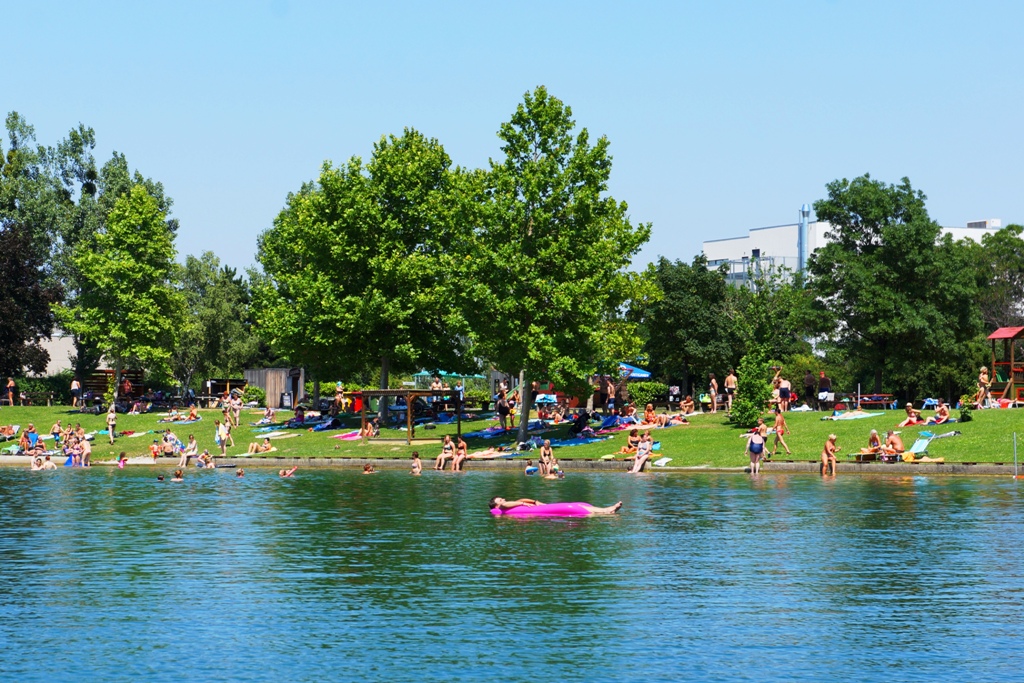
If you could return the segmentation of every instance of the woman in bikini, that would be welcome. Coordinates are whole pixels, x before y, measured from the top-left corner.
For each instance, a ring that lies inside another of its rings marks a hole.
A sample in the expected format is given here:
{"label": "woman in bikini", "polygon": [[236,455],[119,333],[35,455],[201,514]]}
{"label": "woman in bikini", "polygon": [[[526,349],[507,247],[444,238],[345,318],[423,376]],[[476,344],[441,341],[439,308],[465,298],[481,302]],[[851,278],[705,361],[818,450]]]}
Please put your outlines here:
{"label": "woman in bikini", "polygon": [[455,454],[452,460],[452,471],[463,471],[464,467],[464,463],[468,456],[468,446],[464,440],[460,437],[458,442],[456,445]]}
{"label": "woman in bikini", "polygon": [[897,425],[897,427],[906,427],[921,424],[924,422],[921,417],[921,412],[913,408],[912,404],[908,402],[905,406],[905,411],[907,415],[906,419]]}
{"label": "woman in bikini", "polygon": [[652,455],[653,449],[653,440],[648,429],[646,430],[641,438],[637,451],[634,457],[634,463],[629,473],[641,473],[646,463]]}
{"label": "woman in bikini", "polygon": [[538,467],[540,476],[544,476],[550,473],[554,459],[553,452],[551,445],[550,440],[545,440],[540,450],[540,453]]}
{"label": "woman in bikini", "polygon": [[443,470],[446,461],[454,458],[454,452],[455,448],[450,435],[445,435],[444,438],[441,452],[435,460],[434,470]]}
{"label": "woman in bikini", "polygon": [[714,373],[709,373],[709,391],[711,407],[710,413],[717,413],[717,408],[718,383]]}
{"label": "woman in bikini", "polygon": [[631,455],[636,453],[640,440],[638,429],[632,429],[627,438],[627,444],[620,449],[619,454]]}

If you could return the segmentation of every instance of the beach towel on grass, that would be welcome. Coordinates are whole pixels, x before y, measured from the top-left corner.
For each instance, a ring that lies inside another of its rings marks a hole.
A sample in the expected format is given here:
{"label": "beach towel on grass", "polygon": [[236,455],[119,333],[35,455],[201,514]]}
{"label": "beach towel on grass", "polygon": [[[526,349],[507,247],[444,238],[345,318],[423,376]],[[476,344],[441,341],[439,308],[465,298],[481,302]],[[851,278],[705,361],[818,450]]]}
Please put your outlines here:
{"label": "beach towel on grass", "polygon": [[469,433],[464,433],[462,437],[471,438],[492,438],[503,435],[507,432],[499,426],[489,427],[483,430]]}
{"label": "beach towel on grass", "polygon": [[202,416],[198,416],[196,419],[190,420],[188,419],[175,421],[171,424],[180,425],[186,425],[195,423],[202,420]]}
{"label": "beach towel on grass", "polygon": [[347,432],[343,434],[334,435],[329,438],[332,438],[344,440],[358,440],[360,437],[360,430],[352,430],[354,431]]}
{"label": "beach towel on grass", "polygon": [[319,425],[312,427],[315,432],[339,429],[342,427],[341,420],[337,418],[334,418],[330,420]]}
{"label": "beach towel on grass", "polygon": [[852,412],[845,412],[828,416],[822,418],[822,420],[831,420],[835,421],[844,420],[850,420],[867,418],[880,416],[886,414],[882,412],[873,413],[860,411]]}
{"label": "beach towel on grass", "polygon": [[551,448],[567,447],[585,445],[593,443],[597,443],[608,440],[612,437],[588,437],[590,438],[572,439],[551,439]]}

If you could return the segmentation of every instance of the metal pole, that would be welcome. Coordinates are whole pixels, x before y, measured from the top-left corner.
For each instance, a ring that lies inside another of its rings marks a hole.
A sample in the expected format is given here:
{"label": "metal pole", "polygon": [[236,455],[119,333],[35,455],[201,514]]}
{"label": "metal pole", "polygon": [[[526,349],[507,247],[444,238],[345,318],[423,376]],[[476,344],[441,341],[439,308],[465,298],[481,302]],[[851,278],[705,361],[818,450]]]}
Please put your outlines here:
{"label": "metal pole", "polygon": [[1018,477],[1018,470],[1017,447],[1017,433],[1015,432],[1013,433],[1014,455],[1014,468],[1015,472],[1014,477],[1016,480]]}

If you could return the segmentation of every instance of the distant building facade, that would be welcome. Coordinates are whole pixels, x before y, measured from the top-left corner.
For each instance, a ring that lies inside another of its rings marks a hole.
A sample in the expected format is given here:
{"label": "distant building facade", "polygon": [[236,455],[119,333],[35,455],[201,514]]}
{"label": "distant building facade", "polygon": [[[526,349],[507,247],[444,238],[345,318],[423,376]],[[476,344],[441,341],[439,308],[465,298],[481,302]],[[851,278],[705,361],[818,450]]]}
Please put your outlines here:
{"label": "distant building facade", "polygon": [[[800,223],[794,223],[749,229],[746,235],[703,241],[703,252],[708,261],[708,267],[717,269],[723,264],[727,266],[727,280],[730,284],[743,285],[748,282],[748,273],[783,268],[796,272],[800,269],[799,239]],[[942,234],[950,234],[955,241],[966,238],[980,243],[983,236],[997,231],[1002,227],[1000,218],[969,222],[966,227],[942,227]],[[829,242],[827,234],[832,227],[829,223],[822,221],[807,221],[805,257]]]}

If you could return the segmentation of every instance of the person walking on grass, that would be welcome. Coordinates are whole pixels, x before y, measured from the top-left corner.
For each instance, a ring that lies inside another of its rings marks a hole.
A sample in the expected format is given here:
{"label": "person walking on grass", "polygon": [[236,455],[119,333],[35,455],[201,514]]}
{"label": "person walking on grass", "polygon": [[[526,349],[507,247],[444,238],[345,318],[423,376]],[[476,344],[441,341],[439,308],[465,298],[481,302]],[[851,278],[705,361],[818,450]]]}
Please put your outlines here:
{"label": "person walking on grass", "polygon": [[226,455],[228,432],[226,425],[219,420],[215,420],[215,438],[221,450],[222,457]]}
{"label": "person walking on grass", "polygon": [[116,430],[116,426],[117,418],[115,405],[112,403],[109,408],[107,413],[106,420],[109,438],[109,442],[112,446],[114,443],[114,438]]}
{"label": "person walking on grass", "polygon": [[784,416],[779,407],[775,408],[775,421],[774,423],[775,437],[771,454],[769,455],[769,459],[774,456],[777,451],[778,445],[781,443],[785,449],[787,455],[791,455],[791,452],[783,437],[787,433],[792,433],[789,429]]}

